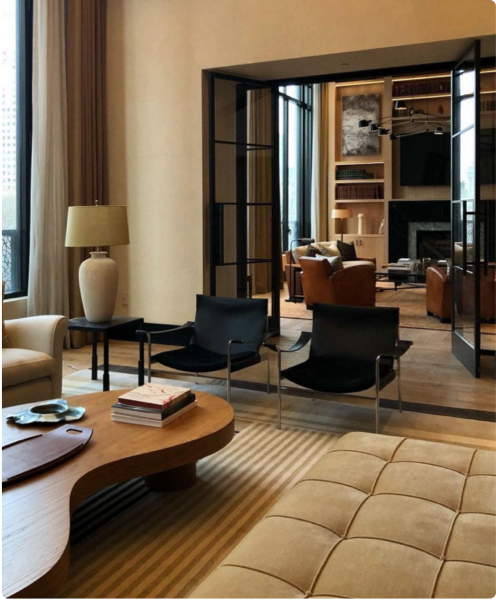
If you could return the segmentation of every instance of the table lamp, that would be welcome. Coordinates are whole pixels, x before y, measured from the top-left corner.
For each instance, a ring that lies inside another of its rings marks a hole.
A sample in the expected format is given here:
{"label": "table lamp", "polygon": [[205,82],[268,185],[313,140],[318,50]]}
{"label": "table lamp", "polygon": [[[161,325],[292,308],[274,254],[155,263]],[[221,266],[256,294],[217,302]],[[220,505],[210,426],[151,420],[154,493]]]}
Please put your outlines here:
{"label": "table lamp", "polygon": [[344,230],[343,223],[343,219],[347,219],[352,217],[352,212],[348,209],[333,209],[332,212],[331,217],[334,219],[340,219],[341,229],[341,241],[343,241],[343,232],[344,234],[343,228]]}
{"label": "table lamp", "polygon": [[96,251],[90,252],[91,257],[81,264],[79,270],[79,283],[83,306],[86,318],[89,322],[98,323],[110,321],[113,315],[116,301],[118,280],[118,267],[114,260],[108,258],[107,252],[100,249],[104,246],[125,245],[129,244],[129,236],[127,214],[127,207],[120,205],[107,205],[103,206],[96,204],[92,206],[75,206],[69,208],[65,245],[67,247],[95,247]]}

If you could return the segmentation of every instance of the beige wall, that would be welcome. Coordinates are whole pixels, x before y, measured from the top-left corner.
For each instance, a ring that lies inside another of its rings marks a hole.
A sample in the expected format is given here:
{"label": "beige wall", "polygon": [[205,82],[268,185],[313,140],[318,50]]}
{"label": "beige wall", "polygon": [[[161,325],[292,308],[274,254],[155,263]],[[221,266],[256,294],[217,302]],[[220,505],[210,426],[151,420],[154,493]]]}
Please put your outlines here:
{"label": "beige wall", "polygon": [[[112,255],[119,263],[121,278],[116,313],[142,316],[149,321],[177,323],[194,317],[194,294],[202,291],[202,69],[256,62],[480,36],[494,34],[495,4],[489,0],[267,0],[108,0],[108,93],[110,190],[111,202],[129,204],[131,246],[112,249]],[[129,307],[121,306],[121,292],[129,292]]]}

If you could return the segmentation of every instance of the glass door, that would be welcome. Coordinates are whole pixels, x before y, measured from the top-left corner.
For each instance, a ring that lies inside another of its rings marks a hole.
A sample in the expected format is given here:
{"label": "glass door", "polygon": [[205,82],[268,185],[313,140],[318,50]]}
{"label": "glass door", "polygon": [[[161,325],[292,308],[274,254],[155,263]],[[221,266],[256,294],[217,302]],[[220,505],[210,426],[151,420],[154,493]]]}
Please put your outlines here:
{"label": "glass door", "polygon": [[280,233],[278,137],[278,105],[277,88],[253,80],[216,73],[209,73],[209,249],[210,295],[229,297],[265,297],[269,299],[270,327],[279,330],[281,256]]}
{"label": "glass door", "polygon": [[480,377],[480,357],[481,351],[480,318],[481,224],[480,173],[480,43],[478,39],[466,52],[452,71],[452,203],[452,352],[475,377]]}

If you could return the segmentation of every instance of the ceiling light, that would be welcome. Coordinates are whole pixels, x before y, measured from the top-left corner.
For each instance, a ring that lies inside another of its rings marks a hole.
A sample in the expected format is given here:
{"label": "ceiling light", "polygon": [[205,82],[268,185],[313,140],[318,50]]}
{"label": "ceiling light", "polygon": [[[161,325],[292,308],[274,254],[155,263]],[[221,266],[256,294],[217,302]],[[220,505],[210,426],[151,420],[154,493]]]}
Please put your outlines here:
{"label": "ceiling light", "polygon": [[360,119],[358,122],[358,127],[360,128],[367,127],[371,122],[371,120],[364,119]]}
{"label": "ceiling light", "polygon": [[407,110],[407,107],[404,101],[402,100],[398,100],[396,101],[395,102],[395,110]]}
{"label": "ceiling light", "polygon": [[378,130],[378,125],[374,123],[370,123],[369,126],[369,132],[374,132]]}
{"label": "ceiling light", "polygon": [[380,136],[384,136],[388,134],[390,130],[383,128],[378,128],[378,135]]}
{"label": "ceiling light", "polygon": [[434,134],[437,135],[443,135],[443,128],[439,126],[435,128]]}

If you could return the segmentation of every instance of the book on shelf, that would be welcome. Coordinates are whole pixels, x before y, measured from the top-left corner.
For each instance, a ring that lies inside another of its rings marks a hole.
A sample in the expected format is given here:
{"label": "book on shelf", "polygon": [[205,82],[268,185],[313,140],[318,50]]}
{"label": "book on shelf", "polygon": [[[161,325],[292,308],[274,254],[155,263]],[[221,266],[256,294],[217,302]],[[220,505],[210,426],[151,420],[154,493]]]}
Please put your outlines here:
{"label": "book on shelf", "polygon": [[348,200],[357,199],[361,200],[366,199],[383,199],[383,188],[381,184],[350,184],[348,185],[336,186],[336,199],[343,200]]}
{"label": "book on shelf", "polygon": [[128,405],[154,409],[155,408],[163,409],[176,403],[191,394],[191,389],[186,388],[159,384],[148,383],[126,393],[119,397],[119,403]]}
{"label": "book on shelf", "polygon": [[449,94],[451,91],[451,84],[450,79],[442,81],[436,80],[412,81],[410,82],[393,83],[393,89],[392,93],[393,97],[410,96],[434,94]]}
{"label": "book on shelf", "polygon": [[130,416],[155,420],[162,420],[195,401],[195,393],[191,393],[186,397],[165,409],[157,408],[152,409],[144,407],[127,405],[119,402],[116,403],[111,406],[112,414]]}
{"label": "book on shelf", "polygon": [[144,418],[141,416],[135,416],[132,412],[129,416],[124,414],[118,414],[112,411],[111,420],[118,422],[148,426],[157,427],[163,427],[195,408],[197,404],[197,400],[194,400],[182,408],[174,412],[169,416],[161,420],[157,420],[149,418]]}

